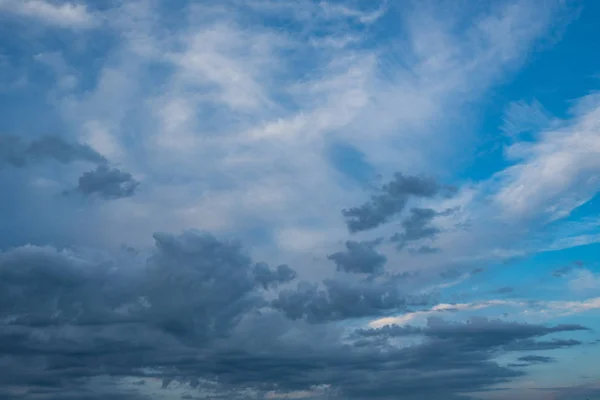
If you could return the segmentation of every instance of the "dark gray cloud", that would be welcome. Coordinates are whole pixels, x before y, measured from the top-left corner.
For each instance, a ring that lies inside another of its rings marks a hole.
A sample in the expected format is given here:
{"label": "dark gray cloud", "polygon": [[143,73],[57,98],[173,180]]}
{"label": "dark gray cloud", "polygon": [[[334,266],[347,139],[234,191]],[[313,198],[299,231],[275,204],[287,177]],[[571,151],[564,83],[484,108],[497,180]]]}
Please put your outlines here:
{"label": "dark gray cloud", "polygon": [[512,293],[514,292],[514,288],[510,287],[503,287],[494,291],[495,293],[500,294],[507,294]]}
{"label": "dark gray cloud", "polygon": [[94,170],[83,173],[78,181],[78,185],[75,191],[86,196],[97,196],[108,200],[129,197],[133,196],[139,185],[139,183],[130,173],[122,171],[116,168],[112,168],[105,165],[100,165]]}
{"label": "dark gray cloud", "polygon": [[376,240],[359,242],[355,241],[346,241],[345,246],[347,251],[337,252],[328,256],[328,259],[334,262],[338,271],[342,271],[350,273],[356,273],[373,274],[382,272],[387,260],[385,256],[376,251],[376,247],[382,242],[381,238]]}
{"label": "dark gray cloud", "polygon": [[555,361],[554,358],[545,356],[533,355],[529,355],[527,356],[523,356],[518,358],[518,361],[529,363],[550,363]]}
{"label": "dark gray cloud", "polygon": [[399,311],[404,310],[411,306],[420,306],[431,304],[431,300],[428,295],[411,296],[401,291],[393,280],[381,283],[370,281],[355,283],[347,283],[330,279],[323,282],[324,288],[308,283],[299,283],[296,289],[288,289],[280,292],[278,298],[272,302],[273,307],[281,311],[289,318],[294,320],[303,318],[312,323],[320,323],[339,320],[378,316],[393,310]]}
{"label": "dark gray cloud", "polygon": [[285,283],[290,282],[296,278],[296,272],[287,265],[280,265],[275,269],[271,269],[266,263],[257,263],[254,268],[254,273],[256,281],[262,285],[264,289],[274,288]]}
{"label": "dark gray cloud", "polygon": [[392,181],[384,185],[379,189],[378,194],[372,196],[371,200],[360,206],[342,210],[349,231],[353,233],[367,230],[375,228],[387,222],[393,217],[399,214],[403,211],[411,197],[422,198],[431,198],[443,192],[450,193],[451,189],[439,185],[435,180],[428,178],[416,176],[405,175],[401,173],[396,173]]}
{"label": "dark gray cloud", "polygon": [[74,191],[87,196],[95,195],[105,199],[117,199],[134,195],[139,183],[131,174],[108,166],[108,160],[87,145],[67,142],[58,136],[43,136],[26,142],[18,136],[8,135],[0,135],[0,169],[5,165],[21,168],[37,162],[48,160],[69,164],[78,161],[82,161],[98,165],[96,169],[82,174],[78,180],[78,184]]}
{"label": "dark gray cloud", "polygon": [[[275,294],[274,302],[266,290],[291,280],[296,274],[287,266],[274,267],[254,262],[239,242],[219,239],[207,233],[189,232],[179,235],[156,233],[153,247],[136,253],[123,252],[126,262],[119,262],[103,254],[25,245],[0,254],[0,361],[0,393],[9,399],[13,387],[27,388],[18,397],[26,400],[119,398],[137,400],[136,384],[115,384],[118,379],[128,376],[133,382],[162,380],[167,391],[175,383],[187,386],[191,396],[210,394],[211,398],[242,399],[249,388],[263,395],[274,389],[284,394],[330,384],[326,394],[315,393],[314,398],[348,399],[421,399],[426,398],[465,399],[464,394],[507,382],[526,373],[494,362],[494,357],[516,343],[520,345],[552,333],[586,329],[577,325],[544,326],[475,319],[464,325],[432,319],[426,327],[394,327],[359,331],[349,338],[344,327],[332,322],[401,311],[412,304],[423,303],[427,300],[400,292],[397,281],[380,282],[376,279],[354,283],[326,280],[321,288],[307,284]],[[420,338],[409,346],[394,344],[393,337]]]}
{"label": "dark gray cloud", "polygon": [[4,165],[10,165],[14,167],[22,167],[34,162],[45,160],[54,160],[65,164],[77,161],[85,161],[96,164],[104,163],[108,160],[88,146],[76,143],[69,143],[57,136],[45,136],[26,142],[17,136],[11,135],[0,135],[0,168]]}
{"label": "dark gray cloud", "polygon": [[397,243],[397,249],[402,250],[408,243],[425,239],[434,239],[436,235],[440,232],[440,228],[430,225],[434,218],[438,216],[447,215],[454,211],[450,209],[442,212],[438,212],[429,208],[412,208],[408,217],[402,221],[403,232],[394,234],[390,239],[393,242]]}

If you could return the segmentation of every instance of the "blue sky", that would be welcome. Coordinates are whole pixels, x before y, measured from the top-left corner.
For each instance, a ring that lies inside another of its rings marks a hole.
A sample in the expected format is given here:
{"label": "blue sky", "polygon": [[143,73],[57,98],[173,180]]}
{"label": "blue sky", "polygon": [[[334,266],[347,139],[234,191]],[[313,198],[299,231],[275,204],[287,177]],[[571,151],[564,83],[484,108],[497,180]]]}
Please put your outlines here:
{"label": "blue sky", "polygon": [[0,394],[7,398],[46,399],[160,398],[355,399],[600,399],[600,376],[593,370],[599,353],[600,279],[600,55],[596,49],[600,4],[590,0],[423,1],[293,0],[0,0],[0,296],[7,309],[0,312],[0,367],[15,371],[0,380]]}

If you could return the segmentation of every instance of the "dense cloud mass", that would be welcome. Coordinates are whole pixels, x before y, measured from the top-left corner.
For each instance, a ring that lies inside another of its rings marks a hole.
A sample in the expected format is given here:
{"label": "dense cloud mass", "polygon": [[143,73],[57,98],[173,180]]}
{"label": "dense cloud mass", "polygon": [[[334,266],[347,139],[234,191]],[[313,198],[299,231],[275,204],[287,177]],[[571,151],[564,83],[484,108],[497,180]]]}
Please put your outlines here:
{"label": "dense cloud mass", "polygon": [[[285,393],[308,389],[318,397],[325,386],[331,398],[392,398],[415,399],[442,394],[459,400],[459,393],[479,390],[523,373],[494,363],[494,352],[552,348],[580,343],[555,340],[545,342],[533,340],[556,332],[573,332],[587,329],[578,325],[547,326],[478,319],[458,324],[432,318],[426,327],[394,326],[357,331],[350,336],[326,322],[361,318],[426,303],[427,299],[400,293],[395,284],[367,281],[353,284],[325,279],[323,289],[302,282],[297,289],[283,289],[270,304],[266,291],[294,279],[295,272],[285,265],[272,269],[267,264],[254,262],[238,242],[220,240],[209,234],[189,231],[178,236],[162,233],[154,234],[154,245],[147,258],[127,251],[127,265],[104,256],[45,247],[27,246],[0,253],[0,336],[0,362],[12,367],[0,379],[0,385],[7,394],[13,386],[28,386],[27,398],[51,399],[55,392],[83,399],[96,377],[110,375],[114,386],[119,378],[162,380],[165,387],[175,381],[191,390],[214,390],[233,399],[248,387],[263,393],[273,389]],[[389,340],[404,337],[422,338],[411,344],[395,344]],[[529,363],[551,361],[540,356],[520,360]],[[368,371],[377,372],[368,383],[360,378]],[[425,384],[433,372],[439,379]]]}
{"label": "dense cloud mass", "polygon": [[349,231],[353,233],[373,229],[387,222],[393,217],[401,213],[405,208],[408,202],[411,197],[420,198],[431,198],[443,192],[449,192],[449,188],[445,188],[432,179],[416,176],[411,176],[400,173],[396,173],[393,180],[385,185],[380,189],[378,194],[372,196],[370,201],[360,206],[342,210]]}

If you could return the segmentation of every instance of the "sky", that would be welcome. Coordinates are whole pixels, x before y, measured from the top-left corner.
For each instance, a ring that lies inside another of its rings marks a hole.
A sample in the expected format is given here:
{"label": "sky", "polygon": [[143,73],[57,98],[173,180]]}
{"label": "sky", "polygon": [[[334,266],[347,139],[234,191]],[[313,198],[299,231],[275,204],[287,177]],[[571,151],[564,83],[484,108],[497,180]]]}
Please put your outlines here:
{"label": "sky", "polygon": [[171,399],[442,400],[600,400],[600,155],[600,3],[593,0],[155,0],[0,0],[0,371],[0,398],[34,400]]}

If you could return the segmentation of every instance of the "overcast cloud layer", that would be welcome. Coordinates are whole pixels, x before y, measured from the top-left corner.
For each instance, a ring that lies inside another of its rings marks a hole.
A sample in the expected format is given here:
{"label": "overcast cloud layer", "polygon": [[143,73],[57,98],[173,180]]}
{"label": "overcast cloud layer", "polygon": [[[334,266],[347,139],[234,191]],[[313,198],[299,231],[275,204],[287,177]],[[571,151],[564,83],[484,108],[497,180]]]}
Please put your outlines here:
{"label": "overcast cloud layer", "polygon": [[33,400],[174,399],[332,399],[355,400],[592,399],[600,395],[597,361],[600,356],[600,224],[597,201],[600,190],[600,61],[594,39],[600,36],[600,7],[594,1],[516,0],[477,3],[468,1],[114,0],[0,0],[0,398]]}

